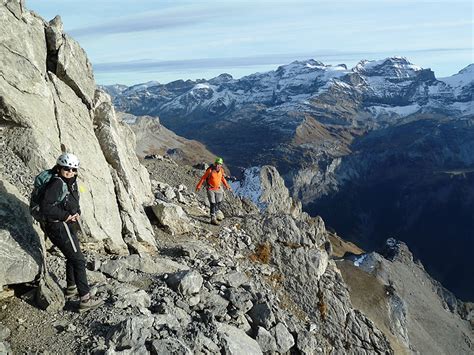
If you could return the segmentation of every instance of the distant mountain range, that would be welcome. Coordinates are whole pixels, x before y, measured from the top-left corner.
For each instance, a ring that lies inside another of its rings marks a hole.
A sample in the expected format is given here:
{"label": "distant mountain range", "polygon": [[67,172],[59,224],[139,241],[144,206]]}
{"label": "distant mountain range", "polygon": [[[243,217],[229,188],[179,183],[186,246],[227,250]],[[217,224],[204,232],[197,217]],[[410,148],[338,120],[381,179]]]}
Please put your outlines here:
{"label": "distant mountain range", "polygon": [[[238,79],[226,74],[207,80],[181,80],[165,84],[150,82],[129,87],[118,85],[104,87],[112,96],[118,110],[137,115],[158,116],[163,124],[178,134],[204,143],[212,151],[222,155],[235,174],[241,168],[270,164],[276,166],[284,177],[293,194],[302,200],[305,209],[313,214],[320,214],[334,228],[364,247],[373,248],[390,235],[405,240],[433,274],[462,298],[474,300],[474,290],[468,285],[471,276],[462,273],[460,268],[474,270],[474,263],[468,253],[474,246],[474,193],[472,185],[474,165],[474,64],[470,65],[451,77],[437,79],[433,71],[419,67],[399,56],[377,61],[362,61],[349,70],[344,64],[332,66],[313,60],[293,62],[266,73],[257,73]],[[440,261],[442,254],[451,255],[448,267]]]}

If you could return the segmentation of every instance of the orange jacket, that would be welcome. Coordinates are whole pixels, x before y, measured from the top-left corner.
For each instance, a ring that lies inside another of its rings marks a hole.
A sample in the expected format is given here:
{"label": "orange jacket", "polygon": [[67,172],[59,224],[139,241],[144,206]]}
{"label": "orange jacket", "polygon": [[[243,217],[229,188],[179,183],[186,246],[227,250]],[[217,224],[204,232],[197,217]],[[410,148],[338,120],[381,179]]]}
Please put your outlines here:
{"label": "orange jacket", "polygon": [[228,190],[230,187],[226,180],[224,176],[225,176],[224,169],[221,167],[219,171],[215,170],[216,169],[212,166],[207,169],[205,173],[201,178],[199,182],[196,187],[198,191],[206,180],[207,182],[207,189],[210,190],[219,190],[222,182]]}

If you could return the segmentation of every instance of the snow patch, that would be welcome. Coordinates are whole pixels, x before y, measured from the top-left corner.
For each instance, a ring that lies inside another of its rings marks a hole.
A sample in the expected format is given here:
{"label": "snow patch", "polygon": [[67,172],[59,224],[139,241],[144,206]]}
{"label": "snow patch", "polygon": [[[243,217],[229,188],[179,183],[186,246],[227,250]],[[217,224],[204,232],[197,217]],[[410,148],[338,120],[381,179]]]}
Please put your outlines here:
{"label": "snow patch", "polygon": [[250,199],[261,211],[266,210],[267,204],[260,202],[260,199],[263,193],[260,176],[261,167],[252,167],[245,170],[243,179],[241,181],[231,182],[231,186],[237,196]]}
{"label": "snow patch", "polygon": [[360,267],[361,265],[367,257],[368,255],[369,254],[365,254],[355,260],[354,263],[355,266]]}
{"label": "snow patch", "polygon": [[418,112],[421,108],[421,106],[417,104],[411,104],[413,105],[399,106],[387,106],[389,105],[381,106],[372,106],[368,107],[369,112],[370,112],[376,116],[385,115],[397,115],[401,117],[405,117],[411,114]]}

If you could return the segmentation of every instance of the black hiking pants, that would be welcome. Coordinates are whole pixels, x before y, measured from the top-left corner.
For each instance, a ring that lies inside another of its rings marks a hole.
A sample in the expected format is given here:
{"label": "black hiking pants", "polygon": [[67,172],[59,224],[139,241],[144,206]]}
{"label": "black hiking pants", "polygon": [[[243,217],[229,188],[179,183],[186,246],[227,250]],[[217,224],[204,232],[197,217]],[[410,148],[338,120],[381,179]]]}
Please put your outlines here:
{"label": "black hiking pants", "polygon": [[[86,262],[79,245],[79,241],[77,235],[71,227],[62,222],[49,222],[44,224],[45,232],[51,241],[63,254],[66,258],[66,282],[68,287],[73,286],[77,286],[78,292],[81,297],[87,295],[90,290],[87,279],[86,272]],[[65,229],[68,228],[70,232],[70,237]]]}

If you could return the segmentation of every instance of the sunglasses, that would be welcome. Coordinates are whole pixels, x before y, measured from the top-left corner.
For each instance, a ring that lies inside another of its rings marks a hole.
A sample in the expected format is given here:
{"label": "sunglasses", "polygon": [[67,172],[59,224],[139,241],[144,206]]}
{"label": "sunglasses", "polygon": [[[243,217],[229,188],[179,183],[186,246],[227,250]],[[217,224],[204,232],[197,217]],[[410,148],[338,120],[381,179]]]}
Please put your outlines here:
{"label": "sunglasses", "polygon": [[63,167],[62,166],[62,170],[66,171],[67,172],[73,171],[71,172],[77,172],[77,168]]}

